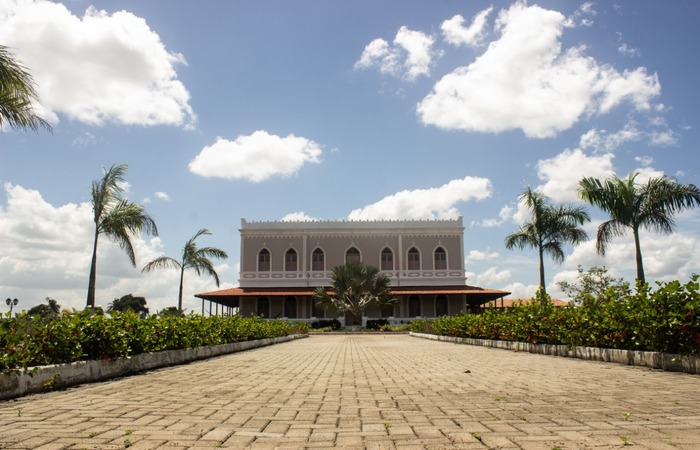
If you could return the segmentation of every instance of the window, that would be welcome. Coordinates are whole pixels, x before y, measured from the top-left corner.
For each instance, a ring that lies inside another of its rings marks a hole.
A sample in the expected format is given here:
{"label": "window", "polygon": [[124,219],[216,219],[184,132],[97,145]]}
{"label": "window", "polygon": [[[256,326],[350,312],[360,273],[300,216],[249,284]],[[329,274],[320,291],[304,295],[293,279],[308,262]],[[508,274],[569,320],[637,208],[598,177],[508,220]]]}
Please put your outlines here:
{"label": "window", "polygon": [[408,252],[408,270],[420,270],[420,254],[418,250],[413,246]]}
{"label": "window", "polygon": [[394,270],[393,253],[390,248],[385,248],[381,251],[380,264],[380,270]]}
{"label": "window", "polygon": [[267,249],[263,249],[259,252],[258,259],[258,271],[270,271],[270,253]]}
{"label": "window", "polygon": [[297,301],[296,297],[290,296],[286,296],[284,304],[284,316],[288,318],[293,319],[297,318]]}
{"label": "window", "polygon": [[380,311],[382,319],[383,318],[388,317],[392,317],[395,315],[394,310],[394,304],[382,304],[380,307]]}
{"label": "window", "polygon": [[438,247],[434,252],[434,270],[447,270],[447,256],[446,252],[443,247]]}
{"label": "window", "polygon": [[409,317],[416,317],[421,316],[421,301],[420,297],[416,295],[411,295],[408,300],[409,305]]}
{"label": "window", "polygon": [[264,296],[258,298],[257,305],[257,316],[264,318],[269,318],[270,314],[270,302],[268,297]]}
{"label": "window", "polygon": [[316,248],[312,253],[312,271],[323,271],[325,268],[325,257],[324,252],[320,248]]}
{"label": "window", "polygon": [[297,252],[293,249],[289,249],[285,254],[285,271],[297,271]]}
{"label": "window", "polygon": [[445,316],[448,315],[448,300],[446,295],[438,295],[435,299],[435,313],[437,317]]}
{"label": "window", "polygon": [[360,262],[361,260],[361,255],[359,251],[356,247],[352,247],[346,251],[346,263],[355,262]]}
{"label": "window", "polygon": [[312,316],[318,318],[324,318],[325,316],[325,311],[320,307],[318,302],[312,300],[313,303]]}

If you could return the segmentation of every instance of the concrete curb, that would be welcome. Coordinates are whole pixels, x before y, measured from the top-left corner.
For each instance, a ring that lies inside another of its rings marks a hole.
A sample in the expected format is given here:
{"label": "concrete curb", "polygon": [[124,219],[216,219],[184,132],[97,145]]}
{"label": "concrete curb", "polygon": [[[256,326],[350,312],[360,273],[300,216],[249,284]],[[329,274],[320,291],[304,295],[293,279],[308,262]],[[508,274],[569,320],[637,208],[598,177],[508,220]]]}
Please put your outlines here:
{"label": "concrete curb", "polygon": [[188,363],[194,361],[285,342],[306,337],[306,335],[292,335],[275,338],[270,338],[204,347],[139,354],[129,357],[104,360],[79,361],[72,363],[34,367],[25,372],[0,373],[0,400],[10,399],[33,393],[38,393],[79,384],[94,382],[122,376],[148,370]]}
{"label": "concrete curb", "polygon": [[654,352],[590,347],[568,347],[563,345],[533,344],[520,342],[453,337],[411,332],[410,336],[461,344],[474,345],[555,356],[569,357],[587,360],[624,364],[694,374],[700,374],[700,357],[692,355],[686,356]]}

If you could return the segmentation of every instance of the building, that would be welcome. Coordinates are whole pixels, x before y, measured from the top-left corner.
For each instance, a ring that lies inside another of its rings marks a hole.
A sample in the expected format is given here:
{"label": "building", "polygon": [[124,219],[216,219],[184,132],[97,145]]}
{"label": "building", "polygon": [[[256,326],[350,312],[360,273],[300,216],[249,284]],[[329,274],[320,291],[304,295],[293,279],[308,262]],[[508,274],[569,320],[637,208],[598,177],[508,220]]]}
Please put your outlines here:
{"label": "building", "polygon": [[391,290],[398,297],[398,302],[381,312],[378,307],[367,309],[363,324],[368,319],[384,317],[392,323],[406,323],[417,318],[426,318],[476,311],[490,301],[507,296],[509,292],[466,285],[464,265],[463,225],[461,217],[455,220],[349,221],[284,221],[252,222],[242,219],[240,231],[241,239],[240,274],[239,287],[198,294],[204,304],[209,301],[209,313],[231,313],[236,307],[243,316],[257,315],[266,318],[286,318],[297,321],[312,321],[337,317],[344,325],[346,319],[331,311],[324,311],[316,307],[313,298],[314,290],[319,286],[330,287],[332,268],[354,260],[378,267],[391,281]]}

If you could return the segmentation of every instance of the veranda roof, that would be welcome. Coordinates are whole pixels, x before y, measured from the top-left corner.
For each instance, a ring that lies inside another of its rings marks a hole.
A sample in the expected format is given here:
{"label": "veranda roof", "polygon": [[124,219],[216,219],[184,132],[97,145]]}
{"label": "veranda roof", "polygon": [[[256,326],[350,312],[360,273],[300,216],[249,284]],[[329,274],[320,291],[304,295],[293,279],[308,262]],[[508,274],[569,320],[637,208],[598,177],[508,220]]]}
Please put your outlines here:
{"label": "veranda roof", "polygon": [[[484,303],[507,296],[510,292],[492,289],[486,289],[478,287],[465,285],[454,285],[450,286],[391,286],[391,292],[395,295],[465,295],[476,300],[480,303]],[[221,303],[222,300],[230,299],[240,297],[253,297],[262,296],[275,297],[298,296],[313,296],[316,287],[284,288],[242,288],[238,287],[197,294],[194,297]]]}

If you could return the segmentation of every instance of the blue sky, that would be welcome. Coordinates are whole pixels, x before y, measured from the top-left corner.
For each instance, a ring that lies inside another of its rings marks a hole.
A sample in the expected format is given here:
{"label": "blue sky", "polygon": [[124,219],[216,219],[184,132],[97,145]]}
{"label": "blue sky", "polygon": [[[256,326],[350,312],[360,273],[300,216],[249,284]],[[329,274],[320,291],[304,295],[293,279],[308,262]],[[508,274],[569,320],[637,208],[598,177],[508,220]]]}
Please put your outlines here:
{"label": "blue sky", "polygon": [[[431,219],[464,216],[467,283],[512,291],[515,297],[532,296],[538,282],[536,253],[506,250],[502,242],[527,216],[517,200],[525,186],[536,187],[557,203],[577,204],[577,180],[584,176],[606,177],[638,171],[640,180],[663,174],[697,185],[700,179],[697,82],[700,3],[647,1],[585,2],[359,1],[238,1],[234,2],[140,1],[1,1],[0,6],[0,43],[11,48],[34,75],[42,103],[36,107],[53,126],[53,134],[1,130],[0,139],[0,298],[17,297],[25,309],[52,297],[65,307],[84,307],[92,239],[89,184],[114,163],[128,163],[128,198],[144,205],[157,222],[161,236],[136,238],[137,269],[116,246],[103,239],[98,262],[97,303],[104,305],[125,294],[144,295],[154,311],[177,303],[177,273],[173,270],[141,274],[140,268],[158,255],[180,257],[182,245],[202,227],[214,233],[197,242],[226,250],[230,257],[216,265],[224,288],[237,285],[240,220],[321,219]],[[648,280],[686,279],[700,270],[700,210],[678,215],[675,235],[643,235],[642,246]],[[614,240],[604,259],[596,254],[594,239],[568,251],[563,265],[546,260],[548,289],[557,297],[557,281],[573,279],[577,267],[606,266],[616,275],[634,279],[633,245],[630,235]],[[186,273],[185,307],[196,310],[200,305],[192,294],[215,289],[213,280]],[[585,227],[592,238],[604,215],[590,207],[593,222]]]}

